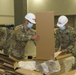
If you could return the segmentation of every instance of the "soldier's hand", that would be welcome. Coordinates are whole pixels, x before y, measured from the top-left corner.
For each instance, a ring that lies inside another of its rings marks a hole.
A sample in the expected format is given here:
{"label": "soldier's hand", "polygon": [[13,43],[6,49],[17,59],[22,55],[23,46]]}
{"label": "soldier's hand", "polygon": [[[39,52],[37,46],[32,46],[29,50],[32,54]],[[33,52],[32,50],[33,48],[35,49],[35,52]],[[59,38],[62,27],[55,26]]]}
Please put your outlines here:
{"label": "soldier's hand", "polygon": [[60,55],[61,55],[65,54],[65,50],[62,50]]}
{"label": "soldier's hand", "polygon": [[39,36],[37,35],[33,35],[31,39],[36,41],[39,40]]}

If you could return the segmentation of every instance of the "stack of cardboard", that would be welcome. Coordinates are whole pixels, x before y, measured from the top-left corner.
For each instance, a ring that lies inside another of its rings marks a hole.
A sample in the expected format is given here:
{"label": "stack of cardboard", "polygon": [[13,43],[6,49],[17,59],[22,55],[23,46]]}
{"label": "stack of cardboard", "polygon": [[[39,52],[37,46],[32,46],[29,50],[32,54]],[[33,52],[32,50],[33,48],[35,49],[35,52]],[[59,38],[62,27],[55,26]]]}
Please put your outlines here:
{"label": "stack of cardboard", "polygon": [[9,74],[13,75],[11,74],[16,75],[22,75],[18,73],[16,71],[15,73],[14,67],[14,63],[19,60],[13,59],[13,58],[3,54],[0,54],[0,73],[5,74]]}
{"label": "stack of cardboard", "polygon": [[[5,54],[0,54],[0,73],[1,75],[5,74],[10,75],[42,75],[42,73],[35,71],[24,69],[18,67],[18,62],[21,60],[18,60],[10,56],[4,55]],[[26,61],[26,60],[25,59],[25,61]]]}

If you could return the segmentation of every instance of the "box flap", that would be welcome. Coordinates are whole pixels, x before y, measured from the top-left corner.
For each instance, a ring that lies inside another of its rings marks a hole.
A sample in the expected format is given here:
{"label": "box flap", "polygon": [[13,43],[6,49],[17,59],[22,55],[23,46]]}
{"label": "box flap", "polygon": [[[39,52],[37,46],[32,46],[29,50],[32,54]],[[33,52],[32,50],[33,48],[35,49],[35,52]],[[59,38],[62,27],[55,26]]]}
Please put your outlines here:
{"label": "box flap", "polygon": [[28,70],[26,69],[21,69],[23,68],[17,70],[15,71],[21,74],[28,75],[44,75],[40,73],[40,72]]}

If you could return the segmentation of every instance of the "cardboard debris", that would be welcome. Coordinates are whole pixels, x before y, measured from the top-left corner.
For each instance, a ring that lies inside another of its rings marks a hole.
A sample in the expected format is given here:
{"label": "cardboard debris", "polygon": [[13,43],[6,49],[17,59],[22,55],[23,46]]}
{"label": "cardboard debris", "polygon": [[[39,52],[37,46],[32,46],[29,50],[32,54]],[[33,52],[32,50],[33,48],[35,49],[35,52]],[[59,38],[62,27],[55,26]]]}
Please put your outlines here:
{"label": "cardboard debris", "polygon": [[74,70],[67,72],[60,75],[76,75],[76,70]]}
{"label": "cardboard debris", "polygon": [[9,74],[18,75],[22,75],[16,72],[15,71],[14,67],[14,63],[18,61],[14,61],[16,60],[10,58],[9,56],[2,54],[0,54],[0,73],[7,74],[8,75]]}
{"label": "cardboard debris", "polygon": [[3,63],[3,65],[11,68],[13,68],[15,67],[7,63]]}
{"label": "cardboard debris", "polygon": [[[17,69],[15,71],[18,73],[26,75],[44,75],[42,73],[37,71],[31,70],[20,68],[19,67],[18,62],[15,62],[14,65],[14,69]],[[27,61],[32,61],[30,60],[24,60]]]}
{"label": "cardboard debris", "polygon": [[0,69],[0,73],[3,73],[6,72],[2,69]]}
{"label": "cardboard debris", "polygon": [[61,59],[72,56],[72,54],[63,54],[65,55],[60,55],[56,57],[57,60]]}
{"label": "cardboard debris", "polygon": [[4,54],[0,54],[0,60],[4,62],[8,63],[12,65],[14,65],[15,61],[15,60],[12,59],[8,56]]}
{"label": "cardboard debris", "polygon": [[35,71],[24,69],[23,70],[22,68],[17,70],[15,71],[21,74],[28,75],[44,75],[42,73]]}

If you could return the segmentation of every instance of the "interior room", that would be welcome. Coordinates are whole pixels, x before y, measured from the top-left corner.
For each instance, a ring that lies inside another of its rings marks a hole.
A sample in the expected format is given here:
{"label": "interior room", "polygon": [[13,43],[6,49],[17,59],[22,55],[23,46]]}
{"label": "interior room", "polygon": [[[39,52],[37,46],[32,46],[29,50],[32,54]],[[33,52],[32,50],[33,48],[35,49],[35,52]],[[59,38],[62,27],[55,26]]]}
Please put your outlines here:
{"label": "interior room", "polygon": [[[24,56],[24,60],[32,60],[33,59],[34,60],[35,59],[35,61],[37,62],[37,68],[38,68],[37,71],[35,71],[36,69],[35,67],[36,65],[34,61],[34,65],[32,64],[30,66],[28,66],[28,64],[24,62],[22,59],[23,62],[21,62],[20,66],[19,66],[19,63],[18,63],[20,60],[18,60],[12,57],[11,57],[11,55],[7,55],[8,54],[7,51],[5,51],[6,52],[5,55],[2,55],[2,54],[4,54],[4,50],[3,50],[4,46],[1,47],[0,45],[0,53],[1,55],[0,56],[1,58],[0,59],[1,62],[0,64],[2,64],[3,66],[0,67],[1,69],[0,72],[2,75],[76,75],[76,58],[71,54],[71,52],[69,54],[65,53],[66,54],[55,58],[54,58],[54,54],[55,54],[55,41],[56,40],[55,37],[54,37],[55,31],[54,30],[55,28],[59,28],[57,26],[58,19],[62,15],[64,16],[64,15],[67,16],[68,19],[68,22],[67,25],[71,26],[73,28],[76,30],[76,0],[0,0],[0,28],[5,27],[4,29],[7,28],[7,30],[10,29],[10,31],[8,31],[10,33],[6,35],[5,35],[5,37],[8,36],[10,34],[12,28],[12,30],[17,30],[15,29],[16,27],[22,24],[25,22],[25,17],[28,13],[32,13],[35,14],[37,19],[36,19],[36,24],[33,26],[33,29],[36,29],[34,30],[35,31],[35,35],[37,33],[40,34],[39,38],[41,37],[41,39],[39,39],[40,41],[38,43],[36,42],[36,44],[34,43],[33,39],[32,39],[28,41],[25,48],[25,51],[23,56]],[[2,45],[6,45],[7,43],[8,47],[9,47],[10,43],[8,44],[9,40],[6,40],[6,41],[4,40],[5,38],[2,38],[2,39],[0,37]],[[43,52],[43,51],[36,51],[40,48],[37,48],[41,46],[45,48],[46,45],[47,45],[47,47],[48,49],[46,51]],[[54,68],[50,69],[52,66],[51,67],[47,67],[47,64],[50,64],[52,62],[52,63],[55,63],[53,65]],[[39,25],[39,24],[44,24],[44,26],[42,26],[42,29],[39,30],[39,29],[37,25]],[[49,24],[52,24],[53,26],[47,26],[45,25],[45,23],[49,25]],[[58,50],[60,50],[61,49],[61,46],[62,44],[60,45]],[[29,67],[28,69],[24,65],[27,64],[28,67]],[[50,53],[48,49],[51,47]],[[4,43],[1,40],[3,39],[3,40],[5,41]],[[10,48],[8,52],[10,53],[10,51],[11,49]],[[6,70],[7,69],[7,67],[10,67],[10,68],[8,68],[8,70]],[[35,69],[32,71],[30,69]],[[14,64],[11,64],[12,61]],[[31,22],[29,20],[26,21]],[[21,47],[21,45],[17,45]],[[41,53],[37,53],[37,52],[41,52]],[[49,22],[49,23],[46,23],[46,22]],[[76,45],[76,42],[74,46]],[[36,58],[36,56],[39,58]],[[8,59],[8,57],[11,59]],[[59,55],[58,53],[57,56]],[[48,17],[47,19],[46,17]],[[52,18],[50,19],[50,17]],[[12,35],[13,33],[11,33]],[[49,34],[51,35],[49,36]],[[18,40],[16,40],[18,42]],[[50,41],[52,42],[50,43]],[[24,45],[24,43],[22,43]],[[47,44],[49,44],[48,46]],[[34,67],[32,68],[32,66]],[[66,36],[65,39],[66,39]],[[21,41],[19,42],[20,43]],[[14,46],[14,45],[11,45]],[[45,35],[46,34],[46,36]],[[50,37],[50,39],[49,38]],[[76,49],[76,47],[75,48]],[[45,54],[46,53],[46,55]],[[51,54],[51,56],[50,55]]]}

